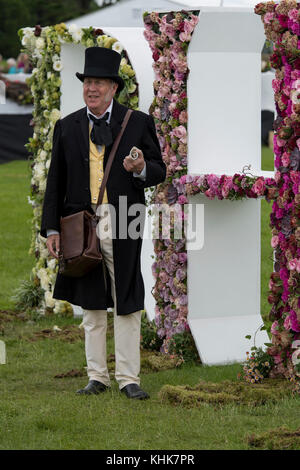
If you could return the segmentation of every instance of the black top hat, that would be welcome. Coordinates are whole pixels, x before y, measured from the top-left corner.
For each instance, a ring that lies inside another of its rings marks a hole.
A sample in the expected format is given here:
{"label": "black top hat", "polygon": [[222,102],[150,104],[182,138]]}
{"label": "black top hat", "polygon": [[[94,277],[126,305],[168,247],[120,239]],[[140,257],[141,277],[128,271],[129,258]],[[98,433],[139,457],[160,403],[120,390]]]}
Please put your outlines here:
{"label": "black top hat", "polygon": [[77,78],[83,82],[85,77],[102,78],[110,78],[118,84],[118,93],[124,88],[124,82],[122,78],[118,75],[118,72],[121,60],[121,55],[117,52],[111,49],[99,47],[90,47],[85,50],[85,60],[84,73],[82,74],[77,72],[76,74]]}

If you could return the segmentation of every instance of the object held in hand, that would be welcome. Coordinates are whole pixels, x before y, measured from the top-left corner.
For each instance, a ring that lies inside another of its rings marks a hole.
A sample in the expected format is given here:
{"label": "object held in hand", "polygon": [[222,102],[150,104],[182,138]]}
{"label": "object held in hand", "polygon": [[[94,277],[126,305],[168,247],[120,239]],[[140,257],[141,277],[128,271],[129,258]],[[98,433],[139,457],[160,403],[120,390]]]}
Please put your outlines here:
{"label": "object held in hand", "polygon": [[139,156],[138,152],[137,151],[136,147],[133,147],[130,151],[130,155],[133,160],[136,160]]}

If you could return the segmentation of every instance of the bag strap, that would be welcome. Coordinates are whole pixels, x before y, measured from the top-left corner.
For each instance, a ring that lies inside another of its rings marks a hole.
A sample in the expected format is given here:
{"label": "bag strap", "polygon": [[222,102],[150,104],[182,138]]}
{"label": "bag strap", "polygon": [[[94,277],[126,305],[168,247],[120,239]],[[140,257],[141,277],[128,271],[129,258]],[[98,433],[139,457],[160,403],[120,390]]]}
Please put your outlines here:
{"label": "bag strap", "polygon": [[121,139],[133,110],[129,109],[128,110],[122,123],[120,132],[119,133],[115,140],[111,151],[109,155],[108,161],[106,166],[104,175],[100,189],[97,204],[97,208],[102,202],[106,185],[111,168],[112,164],[114,158]]}

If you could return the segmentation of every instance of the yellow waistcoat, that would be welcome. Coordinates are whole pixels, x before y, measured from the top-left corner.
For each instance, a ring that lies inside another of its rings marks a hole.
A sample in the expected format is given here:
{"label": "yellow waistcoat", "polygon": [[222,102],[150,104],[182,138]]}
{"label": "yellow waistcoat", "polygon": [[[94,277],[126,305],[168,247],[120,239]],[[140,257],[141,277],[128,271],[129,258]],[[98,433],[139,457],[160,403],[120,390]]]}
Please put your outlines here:
{"label": "yellow waistcoat", "polygon": [[[90,153],[89,159],[90,167],[90,181],[91,203],[96,204],[98,200],[99,192],[102,181],[104,175],[103,168],[103,164],[105,149],[104,145],[102,146],[102,150],[103,151],[99,152],[96,145],[91,141],[91,137],[89,137]],[[108,203],[106,188],[105,190],[102,203]],[[90,128],[90,134],[91,132],[91,126]]]}

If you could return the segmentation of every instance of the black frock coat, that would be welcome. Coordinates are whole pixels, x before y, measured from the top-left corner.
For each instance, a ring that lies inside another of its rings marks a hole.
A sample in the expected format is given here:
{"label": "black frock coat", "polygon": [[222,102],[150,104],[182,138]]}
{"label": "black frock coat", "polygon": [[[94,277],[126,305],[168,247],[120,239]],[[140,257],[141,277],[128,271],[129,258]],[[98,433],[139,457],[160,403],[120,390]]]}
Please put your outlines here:
{"label": "black frock coat", "polygon": [[[54,130],[52,157],[47,179],[47,183],[42,212],[41,235],[46,238],[48,228],[60,231],[60,217],[72,214],[85,209],[92,212],[91,203],[89,163],[89,123],[85,107],[56,122]],[[164,181],[166,176],[166,168],[162,158],[153,118],[141,111],[133,111],[114,159],[106,188],[109,203],[115,207],[118,221],[119,207],[119,196],[127,196],[127,205],[145,202],[144,188],[154,186]],[[141,272],[140,258],[143,239],[120,238],[117,231],[117,238],[113,239],[114,268],[118,315],[126,315],[144,308],[144,285]],[[58,273],[54,289],[54,298],[68,301],[85,309],[105,309],[114,305],[110,292],[109,275],[107,289],[105,287],[103,267],[100,265],[82,278],[70,278]],[[146,167],[146,181],[134,177],[132,172],[127,172],[123,166],[123,161],[134,145],[143,151]],[[110,124],[114,140],[118,133],[127,109],[114,100]],[[104,170],[106,166],[111,147],[106,148],[104,159]],[[128,217],[128,224],[132,221],[136,217]]]}

